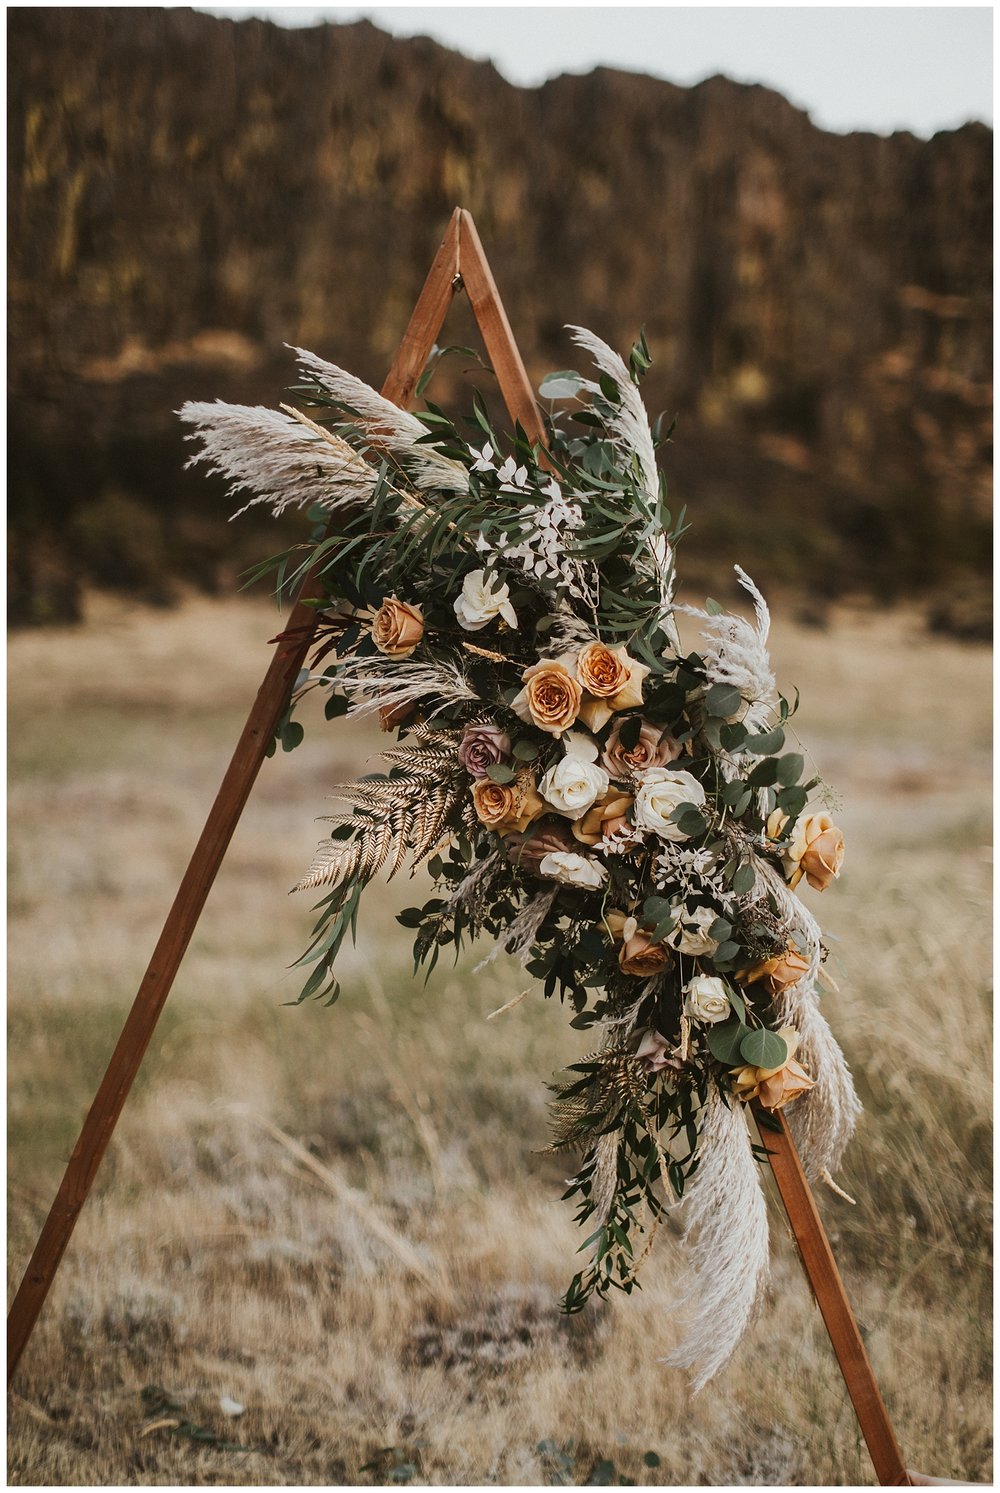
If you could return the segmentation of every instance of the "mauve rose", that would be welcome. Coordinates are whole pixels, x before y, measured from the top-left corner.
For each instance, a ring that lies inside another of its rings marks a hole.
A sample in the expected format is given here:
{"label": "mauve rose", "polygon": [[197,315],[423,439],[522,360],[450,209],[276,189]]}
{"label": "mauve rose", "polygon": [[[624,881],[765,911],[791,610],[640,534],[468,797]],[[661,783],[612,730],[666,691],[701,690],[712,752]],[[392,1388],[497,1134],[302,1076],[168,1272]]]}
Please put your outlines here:
{"label": "mauve rose", "polygon": [[647,1073],[654,1074],[665,1070],[682,1071],[684,1065],[675,1055],[667,1040],[655,1029],[646,1029],[642,1034],[635,1052],[635,1058]]}
{"label": "mauve rose", "polygon": [[633,771],[665,766],[682,755],[683,748],[664,727],[642,720],[637,744],[627,750],[621,745],[620,736],[626,720],[618,720],[614,724],[601,758],[601,764],[613,779],[617,780],[628,779]]}
{"label": "mauve rose", "polygon": [[460,761],[473,778],[481,778],[485,776],[488,767],[501,763],[508,757],[511,745],[510,736],[497,725],[466,725],[457,752]]}
{"label": "mauve rose", "polygon": [[514,867],[536,874],[541,861],[550,854],[575,850],[577,846],[569,826],[565,821],[545,820],[534,828],[532,833],[508,834],[505,838],[508,859]]}

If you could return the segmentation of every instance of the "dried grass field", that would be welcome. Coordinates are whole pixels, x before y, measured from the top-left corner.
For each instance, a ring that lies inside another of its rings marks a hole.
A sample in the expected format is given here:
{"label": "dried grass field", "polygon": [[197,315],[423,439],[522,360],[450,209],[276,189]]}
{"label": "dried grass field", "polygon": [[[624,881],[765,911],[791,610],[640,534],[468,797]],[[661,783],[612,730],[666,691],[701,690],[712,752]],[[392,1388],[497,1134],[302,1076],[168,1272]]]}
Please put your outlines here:
{"label": "dried grass field", "polygon": [[[678,1257],[671,1229],[662,1230],[640,1292],[568,1320],[557,1311],[580,1241],[559,1190],[567,1162],[546,1154],[546,1080],[587,1043],[537,991],[494,1022],[484,1018],[529,983],[513,962],[472,980],[471,961],[415,984],[395,911],[420,896],[405,876],[369,897],[358,948],[345,962],[345,992],[337,1008],[284,1008],[299,986],[286,967],[304,944],[310,900],[284,894],[311,857],[328,790],[372,756],[378,733],[319,721],[299,750],[266,763],[19,1374],[10,1406],[9,1481],[19,1485],[585,1484],[871,1484],[872,1472],[817,1312],[777,1209],[772,1209],[774,1276],[768,1309],[727,1371],[692,1402],[681,1376],[656,1362],[675,1340]],[[858,1205],[825,1194],[819,1201],[909,1464],[943,1477],[990,1479],[989,656],[984,648],[926,639],[909,615],[843,614],[826,633],[797,626],[778,610],[773,644],[781,682],[803,689],[798,732],[842,797],[849,856],[840,884],[812,902],[832,936],[830,1017],[856,1073],[867,1111],[842,1179]],[[10,649],[9,1263],[14,1290],[267,660],[264,641],[280,625],[269,603],[191,601],[175,613],[137,611],[97,599],[81,629],[16,635]],[[223,1412],[224,1396],[247,1407],[239,1418]]]}

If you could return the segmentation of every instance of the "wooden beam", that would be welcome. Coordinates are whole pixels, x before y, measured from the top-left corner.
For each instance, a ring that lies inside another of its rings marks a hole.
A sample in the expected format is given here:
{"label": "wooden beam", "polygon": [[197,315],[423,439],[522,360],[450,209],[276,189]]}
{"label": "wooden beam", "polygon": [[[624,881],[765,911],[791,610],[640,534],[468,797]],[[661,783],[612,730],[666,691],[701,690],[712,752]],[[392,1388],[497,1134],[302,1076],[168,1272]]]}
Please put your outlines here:
{"label": "wooden beam", "polygon": [[[69,1161],[60,1186],[11,1307],[8,1319],[8,1383],[18,1366],[106,1150],[212,886],[315,634],[316,611],[298,601],[289,616],[284,644],[275,651],[173,903],[132,1006]],[[382,389],[386,397],[401,405],[408,403],[457,289],[460,208],[455,210]],[[304,581],[299,596],[311,595],[311,574]]]}
{"label": "wooden beam", "polygon": [[535,396],[472,217],[467,211],[460,210],[459,267],[462,281],[480,329],[494,371],[511,417],[520,423],[531,441],[545,447],[545,433]]}
{"label": "wooden beam", "polygon": [[911,1484],[831,1247],[783,1112],[763,1112],[757,1100],[753,1105],[761,1140],[768,1152],[771,1169],[794,1236],[804,1268],[820,1310],[880,1484],[890,1486]]}

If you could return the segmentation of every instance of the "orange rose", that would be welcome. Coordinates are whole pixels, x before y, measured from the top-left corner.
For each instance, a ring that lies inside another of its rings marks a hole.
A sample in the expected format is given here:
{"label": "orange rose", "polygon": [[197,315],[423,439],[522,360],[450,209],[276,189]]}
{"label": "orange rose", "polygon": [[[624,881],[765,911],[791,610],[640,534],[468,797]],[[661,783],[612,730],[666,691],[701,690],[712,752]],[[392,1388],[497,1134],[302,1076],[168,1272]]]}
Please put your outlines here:
{"label": "orange rose", "polygon": [[777,995],[797,983],[808,972],[809,963],[796,948],[790,945],[783,954],[762,961],[741,976],[742,980],[747,984],[763,982],[770,994]]}
{"label": "orange rose", "polygon": [[731,1071],[736,1097],[745,1103],[757,1097],[764,1108],[773,1111],[779,1110],[815,1085],[802,1066],[793,1060],[799,1041],[798,1033],[791,1027],[784,1027],[776,1034],[786,1041],[788,1052],[785,1061],[776,1068],[760,1068],[747,1064]]}
{"label": "orange rose", "polygon": [[624,644],[611,648],[596,641],[582,648],[576,659],[576,675],[587,694],[578,715],[592,731],[599,731],[615,712],[626,710],[642,704],[642,684],[650,669],[629,656]]}
{"label": "orange rose", "polygon": [[513,701],[511,707],[521,720],[557,737],[574,724],[578,715],[582,699],[582,689],[561,661],[543,660],[525,670],[521,677],[526,686]]}
{"label": "orange rose", "polygon": [[661,973],[671,962],[672,958],[671,952],[665,945],[652,943],[650,933],[638,928],[623,942],[619,954],[619,966],[624,973],[637,976],[648,977]]}
{"label": "orange rose", "polygon": [[424,632],[424,619],[421,607],[402,602],[394,597],[385,600],[372,620],[371,631],[372,640],[379,651],[390,657],[403,657],[411,655],[421,640]]}
{"label": "orange rose", "polygon": [[596,640],[582,649],[577,658],[577,676],[582,686],[591,694],[600,698],[610,698],[618,694],[629,680],[629,670],[622,658],[624,647],[613,650]]}
{"label": "orange rose", "polygon": [[529,774],[522,774],[513,784],[499,784],[486,777],[476,780],[472,792],[476,814],[482,823],[500,834],[523,833],[529,824],[546,812],[548,807],[537,791],[534,778]]}
{"label": "orange rose", "polygon": [[627,823],[626,816],[634,800],[632,795],[610,788],[581,819],[573,822],[572,831],[576,839],[587,845],[596,845],[602,837],[613,834]]}
{"label": "orange rose", "polygon": [[[823,890],[839,876],[845,853],[844,836],[828,814],[822,813],[808,816],[797,824],[795,834],[791,844],[783,853],[782,859],[789,886],[794,889],[804,876],[814,889]],[[768,820],[767,833],[770,839],[779,839],[789,818],[777,809]]]}

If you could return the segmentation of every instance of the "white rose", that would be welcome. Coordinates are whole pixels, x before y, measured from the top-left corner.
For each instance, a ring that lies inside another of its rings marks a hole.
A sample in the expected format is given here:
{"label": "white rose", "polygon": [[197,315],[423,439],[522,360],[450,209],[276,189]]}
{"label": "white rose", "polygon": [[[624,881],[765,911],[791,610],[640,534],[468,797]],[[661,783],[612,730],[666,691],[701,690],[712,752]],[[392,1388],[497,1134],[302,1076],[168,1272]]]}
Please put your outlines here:
{"label": "white rose", "polygon": [[692,1021],[702,1024],[715,1024],[728,1019],[731,1013],[731,1004],[723,981],[715,976],[697,975],[683,987],[685,1012]]}
{"label": "white rose", "polygon": [[467,574],[464,579],[462,593],[454,603],[455,614],[463,630],[478,631],[499,615],[514,629],[518,626],[517,616],[509,600],[509,586],[505,583],[500,585],[496,576],[485,582],[485,571],[481,569]]}
{"label": "white rose", "polygon": [[539,876],[566,884],[596,890],[602,886],[607,877],[607,869],[594,859],[572,852],[559,851],[550,853],[541,860],[538,869]]}
{"label": "white rose", "polygon": [[670,841],[682,841],[688,838],[669,817],[683,802],[699,806],[705,804],[705,792],[701,785],[689,772],[654,766],[635,776],[638,784],[633,812],[635,822],[640,828],[653,832],[661,838]]}
{"label": "white rose", "polygon": [[666,941],[679,952],[693,956],[713,954],[719,946],[718,941],[709,936],[708,930],[716,920],[717,914],[709,907],[699,907],[692,910],[685,906],[680,912],[677,924]]}
{"label": "white rose", "polygon": [[539,784],[539,791],[544,799],[561,814],[573,820],[580,819],[609,787],[608,773],[598,765],[575,754],[568,754],[547,771]]}

